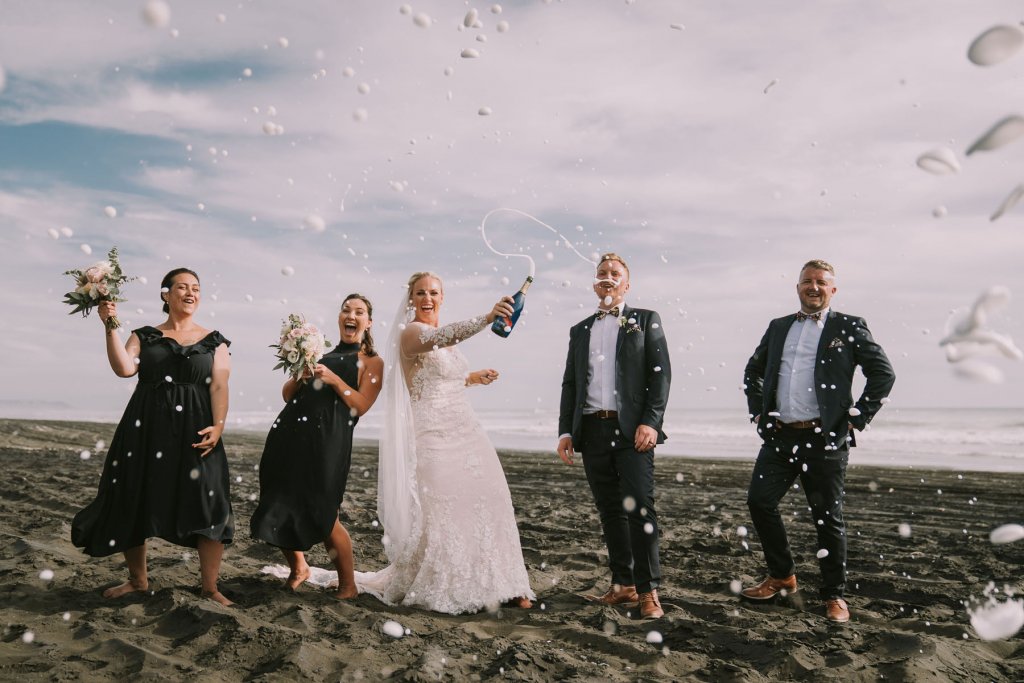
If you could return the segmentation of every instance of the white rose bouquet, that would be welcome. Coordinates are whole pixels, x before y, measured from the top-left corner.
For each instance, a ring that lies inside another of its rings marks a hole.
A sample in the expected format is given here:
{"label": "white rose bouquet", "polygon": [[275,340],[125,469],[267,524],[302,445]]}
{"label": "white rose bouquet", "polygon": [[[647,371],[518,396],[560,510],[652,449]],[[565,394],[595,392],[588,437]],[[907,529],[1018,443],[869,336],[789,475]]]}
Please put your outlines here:
{"label": "white rose bouquet", "polygon": [[273,369],[282,369],[294,379],[298,381],[307,370],[311,373],[321,358],[332,345],[324,336],[315,325],[306,322],[303,316],[295,314],[289,314],[281,329],[279,342],[269,346],[275,349],[278,362]]}
{"label": "white rose bouquet", "polygon": [[[137,278],[123,275],[118,259],[117,247],[113,247],[108,253],[107,260],[99,262],[83,270],[78,269],[65,271],[64,275],[72,275],[77,283],[74,291],[66,293],[64,303],[75,307],[69,314],[81,312],[84,317],[88,316],[92,309],[103,301],[121,302],[125,300],[120,297],[120,286]],[[107,329],[117,329],[122,325],[116,317],[110,316],[105,323]]]}

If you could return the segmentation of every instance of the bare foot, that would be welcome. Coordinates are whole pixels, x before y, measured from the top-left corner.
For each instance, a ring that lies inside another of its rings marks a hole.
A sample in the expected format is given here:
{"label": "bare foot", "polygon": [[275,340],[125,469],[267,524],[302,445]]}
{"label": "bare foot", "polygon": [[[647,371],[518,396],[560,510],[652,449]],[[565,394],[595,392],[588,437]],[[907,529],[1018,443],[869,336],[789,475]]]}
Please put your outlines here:
{"label": "bare foot", "polygon": [[308,565],[306,565],[297,570],[293,570],[289,575],[284,584],[287,589],[294,591],[306,581],[309,577],[310,573]]}
{"label": "bare foot", "polygon": [[131,579],[119,585],[103,590],[102,596],[109,599],[118,598],[133,592],[145,592],[148,588],[148,581],[143,581],[134,579]]}
{"label": "bare foot", "polygon": [[201,596],[227,607],[231,607],[235,604],[228,599],[221,593],[218,591],[208,592],[210,591],[202,591]]}
{"label": "bare foot", "polygon": [[332,595],[339,600],[349,600],[358,596],[358,590],[354,585],[349,587],[339,587],[339,590]]}
{"label": "bare foot", "polygon": [[513,608],[526,609],[532,608],[533,604],[527,597],[518,597],[509,600],[504,603],[504,606]]}

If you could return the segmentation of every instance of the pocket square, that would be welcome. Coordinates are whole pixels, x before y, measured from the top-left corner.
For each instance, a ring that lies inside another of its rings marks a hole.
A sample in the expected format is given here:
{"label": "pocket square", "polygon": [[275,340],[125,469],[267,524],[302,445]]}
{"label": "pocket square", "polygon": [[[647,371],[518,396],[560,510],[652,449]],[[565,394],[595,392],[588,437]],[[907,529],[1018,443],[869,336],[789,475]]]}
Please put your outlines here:
{"label": "pocket square", "polygon": [[828,349],[839,348],[844,346],[844,343],[842,339],[838,337],[834,337],[829,344]]}

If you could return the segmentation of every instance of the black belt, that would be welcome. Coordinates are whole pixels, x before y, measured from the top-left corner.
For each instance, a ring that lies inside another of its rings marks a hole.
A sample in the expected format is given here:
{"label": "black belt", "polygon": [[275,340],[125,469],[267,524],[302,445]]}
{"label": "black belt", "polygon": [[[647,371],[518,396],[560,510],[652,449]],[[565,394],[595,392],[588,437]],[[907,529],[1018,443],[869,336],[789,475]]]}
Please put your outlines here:
{"label": "black belt", "polygon": [[810,420],[786,423],[778,422],[780,428],[800,430],[812,429],[821,427],[821,420],[817,418]]}
{"label": "black belt", "polygon": [[584,414],[584,417],[591,417],[604,420],[607,419],[616,419],[618,415],[617,411],[611,410],[600,410],[592,413],[588,413]]}

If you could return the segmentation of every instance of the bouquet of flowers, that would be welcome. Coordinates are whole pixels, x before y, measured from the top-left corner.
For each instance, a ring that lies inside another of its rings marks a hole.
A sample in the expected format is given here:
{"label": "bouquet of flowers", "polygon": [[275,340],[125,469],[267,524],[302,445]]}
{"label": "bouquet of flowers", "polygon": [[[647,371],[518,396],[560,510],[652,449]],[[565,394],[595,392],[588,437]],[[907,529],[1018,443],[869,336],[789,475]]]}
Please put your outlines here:
{"label": "bouquet of flowers", "polygon": [[281,329],[279,342],[269,346],[275,349],[278,362],[273,369],[282,369],[294,379],[298,381],[307,370],[311,372],[327,350],[332,346],[316,326],[306,322],[303,316],[295,314],[289,314]]}
{"label": "bouquet of flowers", "polygon": [[[75,307],[69,314],[81,312],[84,317],[88,316],[92,309],[103,301],[121,302],[125,300],[120,297],[120,286],[137,278],[123,275],[118,259],[117,247],[113,247],[108,253],[107,260],[99,262],[82,270],[77,269],[67,271],[63,274],[73,276],[76,281],[76,287],[74,291],[66,293],[64,303]],[[121,324],[117,317],[111,316],[105,322],[106,328],[110,330],[119,328]]]}

